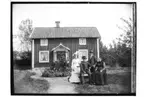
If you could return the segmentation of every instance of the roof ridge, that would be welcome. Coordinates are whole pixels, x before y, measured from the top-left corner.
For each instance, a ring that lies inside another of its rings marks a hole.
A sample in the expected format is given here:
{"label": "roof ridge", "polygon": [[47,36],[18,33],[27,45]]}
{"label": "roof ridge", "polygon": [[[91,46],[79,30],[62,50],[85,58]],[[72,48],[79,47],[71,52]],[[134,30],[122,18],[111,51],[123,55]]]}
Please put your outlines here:
{"label": "roof ridge", "polygon": [[95,27],[62,27],[58,28],[52,27],[35,27],[31,36],[29,37],[32,38],[63,38],[68,37],[66,38],[71,37],[100,37],[100,35],[97,28]]}

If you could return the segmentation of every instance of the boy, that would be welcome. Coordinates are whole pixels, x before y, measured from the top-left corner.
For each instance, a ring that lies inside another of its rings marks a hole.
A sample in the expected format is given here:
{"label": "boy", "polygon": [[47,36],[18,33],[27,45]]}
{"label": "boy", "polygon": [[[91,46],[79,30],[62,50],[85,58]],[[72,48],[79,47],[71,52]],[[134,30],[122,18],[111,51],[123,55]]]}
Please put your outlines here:
{"label": "boy", "polygon": [[80,78],[81,84],[84,84],[85,83],[84,74],[88,74],[89,80],[89,84],[91,81],[91,74],[89,68],[90,68],[90,64],[86,61],[86,56],[82,56],[83,61],[81,62],[80,67]]}

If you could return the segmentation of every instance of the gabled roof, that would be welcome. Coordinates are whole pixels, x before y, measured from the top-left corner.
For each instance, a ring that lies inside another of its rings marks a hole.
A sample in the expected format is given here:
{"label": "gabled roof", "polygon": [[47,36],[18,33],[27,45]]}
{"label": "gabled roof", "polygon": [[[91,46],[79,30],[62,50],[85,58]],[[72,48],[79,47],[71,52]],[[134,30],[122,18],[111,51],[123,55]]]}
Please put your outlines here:
{"label": "gabled roof", "polygon": [[31,33],[30,38],[38,39],[41,38],[72,38],[87,37],[92,37],[97,38],[95,37],[100,37],[100,35],[96,27],[35,27],[32,34]]}
{"label": "gabled roof", "polygon": [[59,45],[52,49],[52,51],[53,51],[59,48],[64,48],[68,50],[71,50],[69,48],[65,46],[61,43]]}

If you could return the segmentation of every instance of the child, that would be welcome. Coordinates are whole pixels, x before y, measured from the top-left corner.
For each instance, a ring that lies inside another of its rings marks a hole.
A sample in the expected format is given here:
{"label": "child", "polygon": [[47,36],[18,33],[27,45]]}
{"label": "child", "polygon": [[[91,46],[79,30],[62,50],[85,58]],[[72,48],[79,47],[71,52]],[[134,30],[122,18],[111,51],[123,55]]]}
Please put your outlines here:
{"label": "child", "polygon": [[88,74],[89,80],[89,84],[91,81],[90,69],[89,71],[90,64],[86,61],[86,57],[84,56],[82,56],[83,61],[81,62],[80,67],[81,71],[80,72],[80,80],[83,85],[85,83],[84,74]]}

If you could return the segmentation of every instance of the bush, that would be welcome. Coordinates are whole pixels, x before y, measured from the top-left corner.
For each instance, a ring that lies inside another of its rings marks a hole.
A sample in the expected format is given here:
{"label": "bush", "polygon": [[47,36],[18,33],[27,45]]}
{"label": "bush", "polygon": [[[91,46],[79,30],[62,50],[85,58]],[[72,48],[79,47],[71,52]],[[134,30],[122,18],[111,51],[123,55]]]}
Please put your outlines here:
{"label": "bush", "polygon": [[66,68],[65,71],[61,71],[49,69],[45,69],[43,73],[42,72],[42,77],[65,77],[70,76],[71,69],[70,68]]}
{"label": "bush", "polygon": [[31,52],[25,52],[27,51],[23,52],[13,51],[13,65],[15,69],[30,69],[31,67]]}
{"label": "bush", "polygon": [[61,61],[57,61],[50,63],[50,68],[53,70],[61,71],[65,71],[69,66],[69,62],[68,64],[66,60],[59,60]]}

